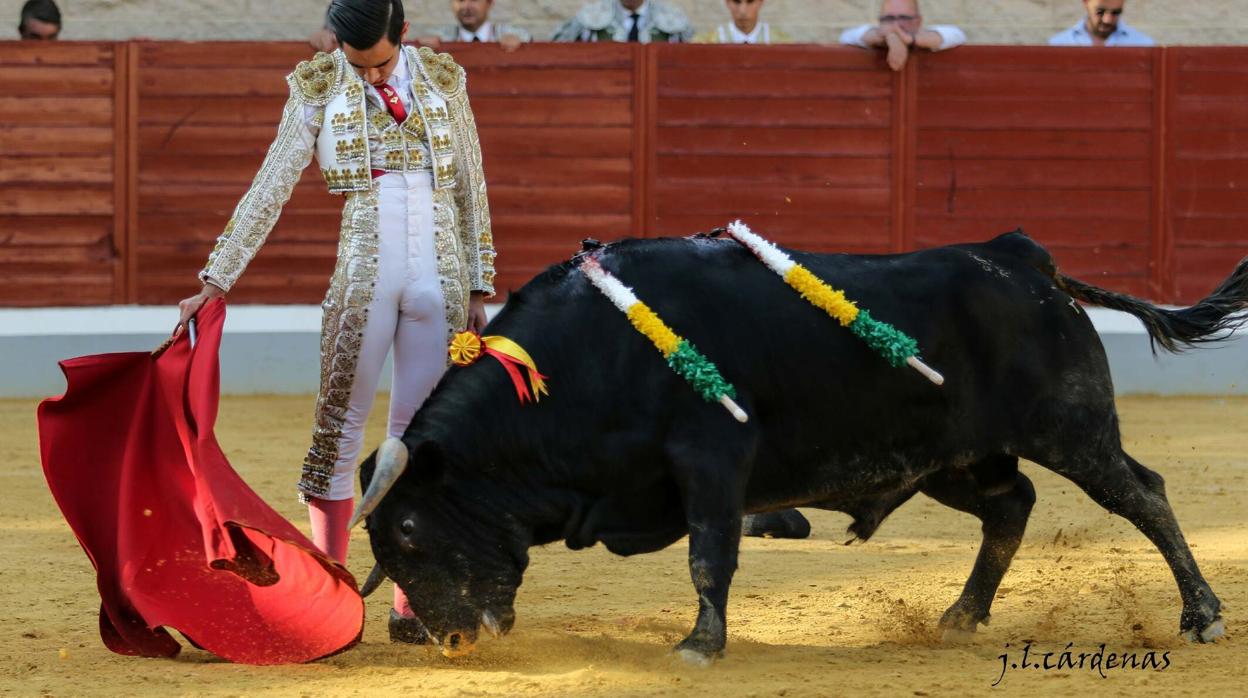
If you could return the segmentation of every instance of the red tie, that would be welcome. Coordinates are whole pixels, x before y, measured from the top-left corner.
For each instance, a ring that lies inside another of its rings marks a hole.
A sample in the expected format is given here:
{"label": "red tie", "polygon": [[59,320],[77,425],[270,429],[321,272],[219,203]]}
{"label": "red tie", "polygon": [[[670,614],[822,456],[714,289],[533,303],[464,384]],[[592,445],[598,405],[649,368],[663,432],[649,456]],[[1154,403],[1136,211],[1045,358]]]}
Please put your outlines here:
{"label": "red tie", "polygon": [[[396,91],[389,84],[385,84],[378,88],[387,109],[397,123],[403,124],[406,118],[407,114],[404,106]],[[374,179],[384,175],[386,171],[379,169],[372,169],[371,174]]]}
{"label": "red tie", "polygon": [[406,110],[397,92],[388,84],[383,84],[379,89],[387,108],[395,121],[401,124],[405,121],[407,114]]}

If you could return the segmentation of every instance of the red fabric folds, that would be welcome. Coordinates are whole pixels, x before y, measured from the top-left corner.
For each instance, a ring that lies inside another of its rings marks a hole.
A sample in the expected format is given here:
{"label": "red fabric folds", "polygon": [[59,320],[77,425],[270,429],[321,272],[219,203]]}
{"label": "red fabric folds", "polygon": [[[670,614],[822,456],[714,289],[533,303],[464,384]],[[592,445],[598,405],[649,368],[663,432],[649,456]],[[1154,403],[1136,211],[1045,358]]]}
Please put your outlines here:
{"label": "red fabric folds", "polygon": [[219,393],[218,351],[225,314],[224,302],[214,299],[198,313],[198,343],[191,349],[186,332],[156,359],[146,352],[87,356],[60,362],[68,383],[65,395],[43,401],[37,411],[43,469],[53,496],[96,569],[101,604],[100,629],[104,643],[115,653],[172,658],[181,647],[164,628],[175,628],[198,646],[230,661],[251,664],[306,662],[345,650],[360,641],[364,604],[351,573],[320,553],[307,538],[260,499],[232,469],[213,436]]}

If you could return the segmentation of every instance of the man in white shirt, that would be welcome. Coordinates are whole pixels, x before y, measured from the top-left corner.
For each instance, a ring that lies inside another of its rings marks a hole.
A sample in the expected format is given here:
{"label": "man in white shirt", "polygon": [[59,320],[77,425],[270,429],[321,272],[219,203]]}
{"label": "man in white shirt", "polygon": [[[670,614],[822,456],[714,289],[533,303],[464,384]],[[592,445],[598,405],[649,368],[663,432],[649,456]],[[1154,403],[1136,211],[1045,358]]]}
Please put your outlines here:
{"label": "man in white shirt", "polygon": [[532,37],[529,32],[519,27],[490,21],[489,16],[494,4],[494,0],[450,0],[450,7],[457,20],[457,24],[450,24],[437,28],[434,35],[420,38],[420,44],[437,48],[441,42],[498,42],[505,50],[513,51],[523,43],[531,41]]}
{"label": "man in white shirt", "polygon": [[1049,45],[1060,46],[1106,46],[1115,47],[1142,46],[1146,47],[1155,45],[1154,38],[1130,26],[1120,18],[1124,10],[1125,0],[1082,0],[1088,15],[1072,27],[1052,36],[1048,41]]}
{"label": "man in white shirt", "polygon": [[698,35],[694,39],[694,43],[733,44],[762,44],[789,43],[790,39],[787,35],[765,22],[760,22],[759,17],[765,0],[723,0],[733,21]]}
{"label": "man in white shirt", "polygon": [[882,0],[878,25],[865,24],[846,30],[841,34],[840,43],[865,48],[886,49],[888,66],[898,72],[904,68],[911,50],[917,48],[938,51],[962,45],[966,40],[965,34],[958,27],[950,25],[933,25],[923,28],[923,20],[917,0]]}
{"label": "man in white shirt", "polygon": [[557,42],[592,42],[603,41],[649,43],[678,43],[690,41],[695,34],[684,11],[665,0],[591,0],[579,10],[577,14],[558,28],[551,39]]}

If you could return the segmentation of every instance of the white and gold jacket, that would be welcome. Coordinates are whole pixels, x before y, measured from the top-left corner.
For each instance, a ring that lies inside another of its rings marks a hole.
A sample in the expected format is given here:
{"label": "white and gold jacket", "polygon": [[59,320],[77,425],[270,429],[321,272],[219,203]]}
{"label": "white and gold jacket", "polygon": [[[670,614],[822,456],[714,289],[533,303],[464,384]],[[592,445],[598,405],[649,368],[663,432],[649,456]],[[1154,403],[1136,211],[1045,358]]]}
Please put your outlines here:
{"label": "white and gold jacket", "polygon": [[326,329],[331,331],[331,314],[342,314],[340,329],[351,329],[349,319],[371,302],[377,266],[378,196],[370,171],[405,172],[427,171],[432,174],[436,254],[451,334],[466,326],[469,292],[478,290],[492,297],[495,257],[479,141],[465,87],[466,73],[450,56],[424,48],[403,47],[414,102],[404,123],[398,125],[388,111],[366,99],[367,87],[339,50],[301,62],[287,78],[290,95],[275,139],[247,194],[241,199],[199,277],[229,291],[264,242],[314,153],[330,192],[345,195],[337,264],[324,304]]}

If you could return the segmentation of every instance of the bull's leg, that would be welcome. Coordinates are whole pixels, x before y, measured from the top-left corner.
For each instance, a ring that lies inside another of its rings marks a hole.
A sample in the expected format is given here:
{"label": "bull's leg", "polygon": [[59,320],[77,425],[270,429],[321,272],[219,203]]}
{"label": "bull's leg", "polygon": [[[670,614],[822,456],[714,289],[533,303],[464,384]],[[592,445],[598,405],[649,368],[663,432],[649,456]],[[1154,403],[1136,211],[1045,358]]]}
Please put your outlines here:
{"label": "bull's leg", "polygon": [[974,632],[979,624],[988,622],[993,598],[1021,542],[1029,515],[1035,500],[1035,491],[1029,479],[1017,470],[1017,459],[1007,456],[993,456],[975,465],[980,469],[988,468],[995,472],[1010,473],[1011,482],[997,481],[985,492],[984,479],[967,471],[943,471],[926,479],[920,488],[923,493],[950,507],[976,516],[982,523],[982,543],[974,566],[960,597],[942,616],[939,624],[947,636]]}
{"label": "bull's leg", "polygon": [[687,661],[701,664],[721,655],[726,643],[726,607],[730,583],[737,566],[743,514],[744,484],[743,467],[723,467],[724,460],[710,460],[714,454],[686,452],[675,456],[689,532],[689,564],[691,576],[699,601],[699,610],[693,631],[674,648]]}
{"label": "bull's leg", "polygon": [[1043,464],[1071,480],[1105,509],[1130,521],[1156,546],[1171,569],[1180,592],[1183,603],[1179,630],[1192,640],[1206,642],[1220,637],[1224,632],[1220,611],[1221,603],[1209,587],[1189,549],[1166,496],[1163,478],[1120,450],[1106,458],[1086,457],[1076,458],[1068,462]]}

